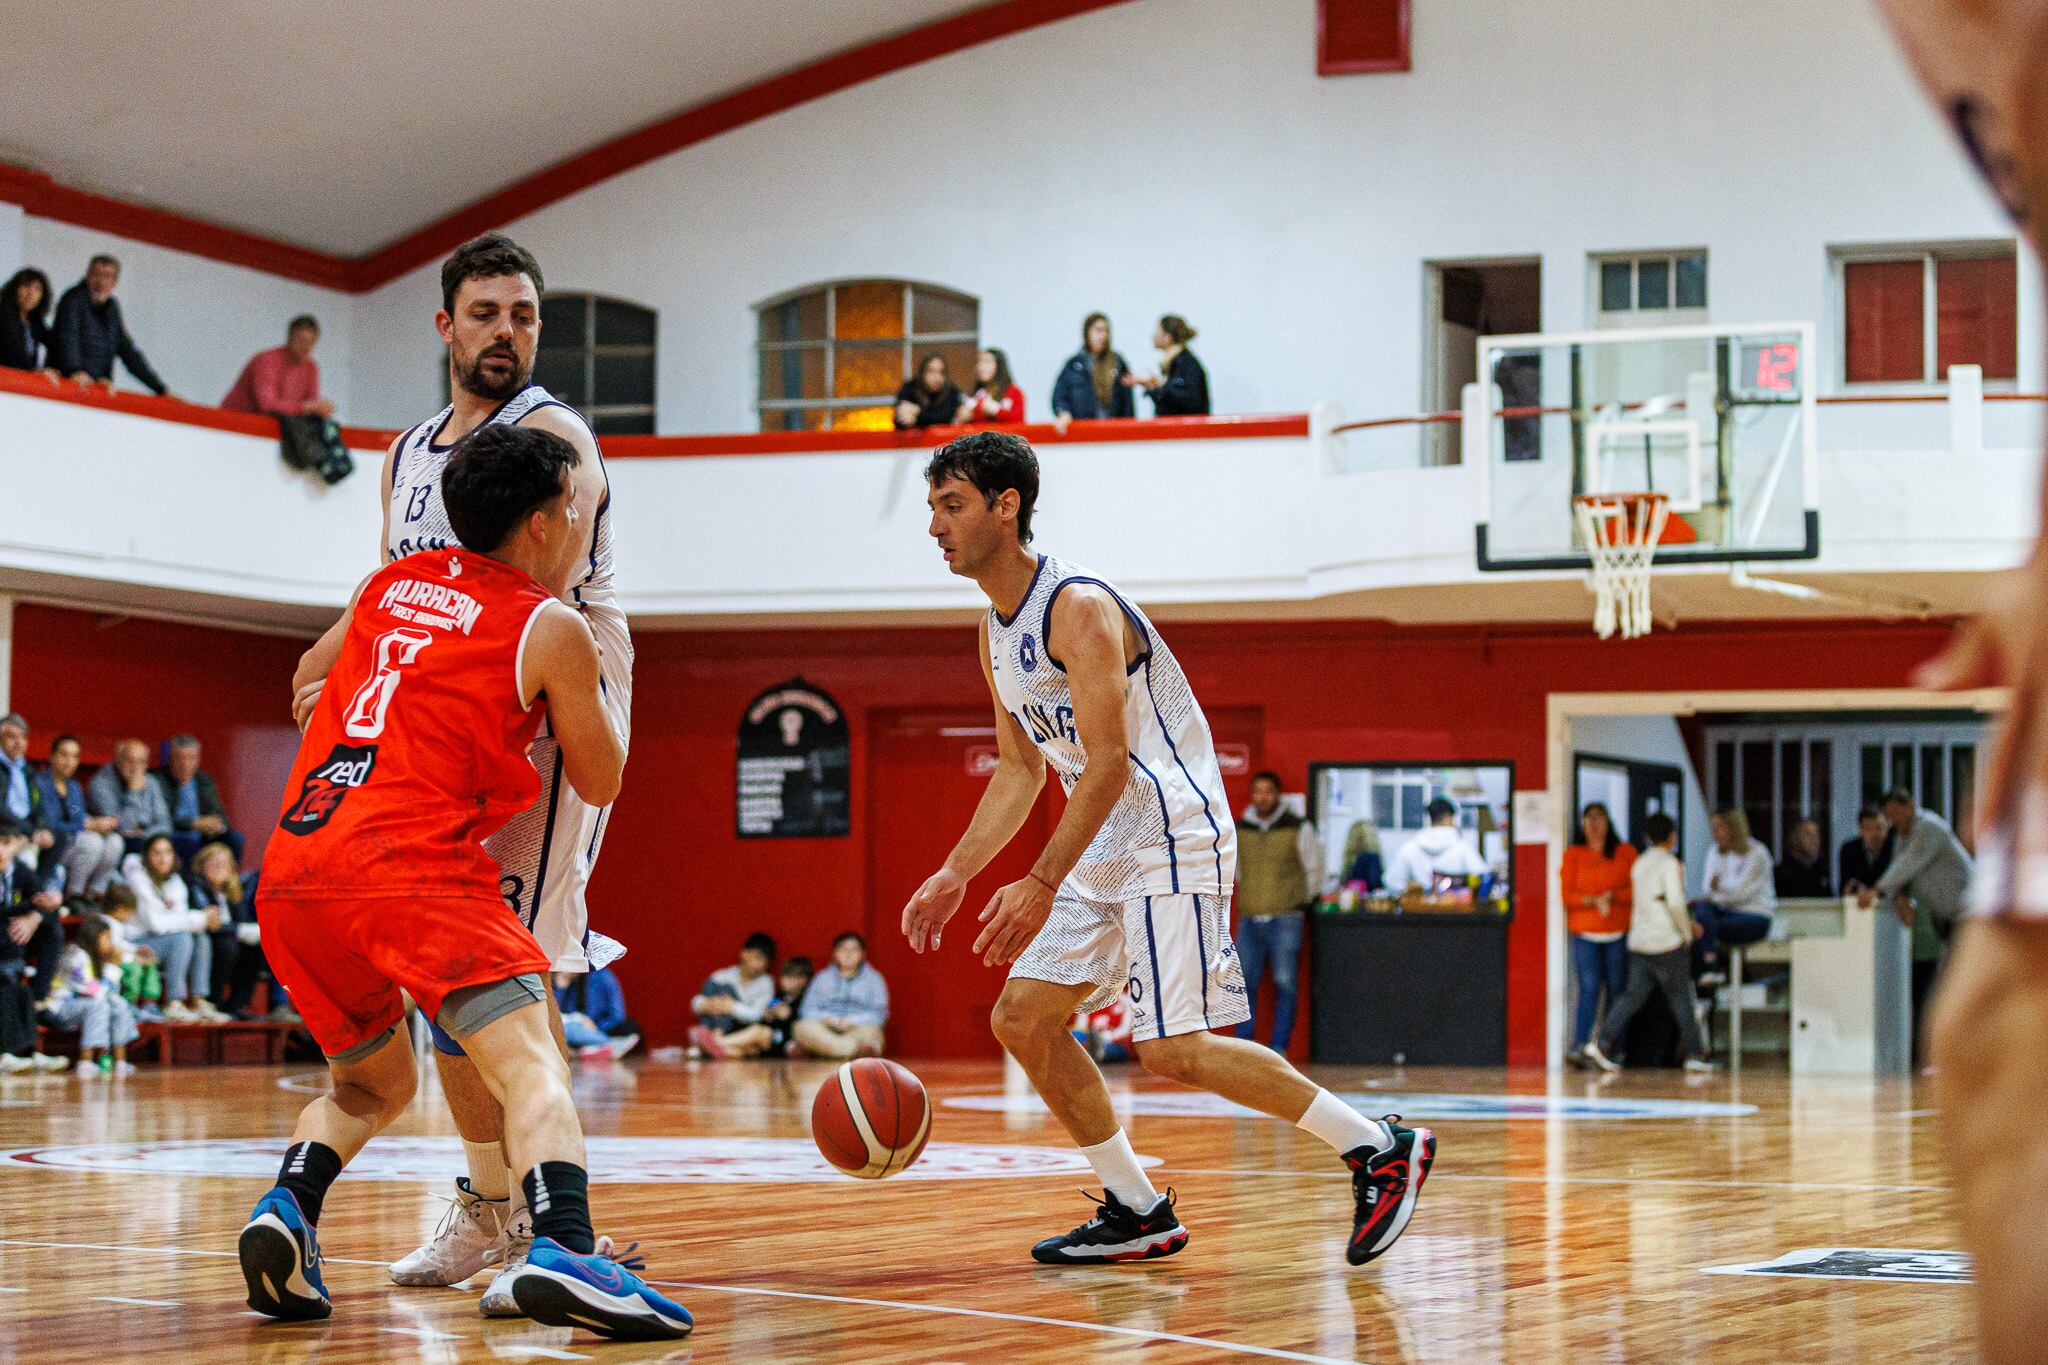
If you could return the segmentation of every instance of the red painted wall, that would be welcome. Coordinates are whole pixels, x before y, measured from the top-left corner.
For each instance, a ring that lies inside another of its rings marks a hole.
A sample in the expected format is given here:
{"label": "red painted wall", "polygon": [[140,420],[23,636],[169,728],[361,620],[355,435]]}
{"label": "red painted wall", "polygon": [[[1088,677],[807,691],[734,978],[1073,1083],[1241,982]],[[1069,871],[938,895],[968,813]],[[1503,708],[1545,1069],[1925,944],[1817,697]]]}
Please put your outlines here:
{"label": "red painted wall", "polygon": [[[839,929],[861,929],[893,991],[893,1045],[906,1056],[994,1055],[984,1018],[1002,977],[968,956],[972,918],[1000,879],[1022,874],[1031,834],[972,889],[961,920],[937,956],[911,956],[896,929],[902,904],[963,828],[981,784],[966,774],[965,756],[993,723],[969,625],[906,630],[661,633],[639,639],[632,760],[592,889],[592,922],[632,947],[619,969],[634,1013],[656,1044],[681,1040],[693,988],[756,928],[821,961]],[[1520,787],[1545,787],[1545,696],[1552,691],[1893,687],[1946,636],[1941,624],[1692,625],[1630,644],[1601,644],[1583,630],[1398,629],[1373,623],[1169,624],[1165,629],[1222,741],[1243,743],[1296,788],[1312,760],[1513,760]],[[294,748],[285,702],[298,642],[24,606],[16,613],[13,700],[37,727],[32,750],[40,756],[57,727],[76,728],[95,760],[126,732],[155,740],[182,727],[198,734],[242,828],[260,841]],[[852,836],[834,840],[740,840],[734,829],[734,741],[742,708],[761,690],[798,674],[833,695],[848,712],[854,768]],[[1511,1062],[1541,1062],[1545,1019],[1545,868],[1541,845],[1517,851],[1518,915],[1511,931],[1508,991]],[[1035,828],[1049,830],[1056,798],[1047,795]],[[1234,807],[1246,800],[1244,776],[1227,780]]]}

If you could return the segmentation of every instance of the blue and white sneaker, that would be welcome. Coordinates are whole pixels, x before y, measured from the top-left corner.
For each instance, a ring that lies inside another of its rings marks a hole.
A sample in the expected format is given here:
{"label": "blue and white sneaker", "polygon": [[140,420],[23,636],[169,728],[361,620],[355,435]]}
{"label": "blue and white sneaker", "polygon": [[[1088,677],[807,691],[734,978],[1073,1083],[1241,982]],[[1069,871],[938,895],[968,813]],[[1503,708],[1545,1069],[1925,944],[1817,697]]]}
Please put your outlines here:
{"label": "blue and white sneaker", "polygon": [[575,1255],[549,1237],[535,1237],[524,1266],[512,1272],[511,1291],[520,1310],[533,1321],[554,1326],[583,1327],[602,1337],[625,1340],[659,1340],[686,1337],[695,1322],[683,1306],[656,1293],[634,1272],[645,1269],[640,1257],[633,1255],[637,1242],[615,1260],[610,1238],[600,1238],[596,1255]]}
{"label": "blue and white sneaker", "polygon": [[314,1227],[306,1221],[293,1193],[282,1188],[274,1188],[259,1199],[239,1238],[239,1259],[248,1289],[247,1306],[259,1313],[279,1319],[298,1320],[329,1318],[333,1307],[320,1275],[321,1256]]}

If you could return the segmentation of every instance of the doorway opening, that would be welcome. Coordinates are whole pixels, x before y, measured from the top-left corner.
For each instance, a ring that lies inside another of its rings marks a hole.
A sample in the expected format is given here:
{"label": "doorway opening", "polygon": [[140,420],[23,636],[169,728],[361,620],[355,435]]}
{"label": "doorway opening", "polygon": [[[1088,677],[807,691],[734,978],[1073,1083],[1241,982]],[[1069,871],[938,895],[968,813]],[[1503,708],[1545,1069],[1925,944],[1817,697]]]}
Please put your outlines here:
{"label": "doorway opening", "polygon": [[[1430,352],[1425,368],[1423,401],[1426,412],[1459,411],[1465,386],[1478,380],[1476,340],[1482,336],[1541,332],[1541,265],[1539,257],[1473,261],[1426,262],[1428,309],[1425,328]],[[1502,407],[1539,402],[1540,380],[1534,356],[1506,360],[1493,380],[1503,386]],[[1457,464],[1462,459],[1460,422],[1431,424],[1424,459],[1430,465]],[[1533,449],[1536,418],[1507,419],[1507,459],[1525,442]]]}

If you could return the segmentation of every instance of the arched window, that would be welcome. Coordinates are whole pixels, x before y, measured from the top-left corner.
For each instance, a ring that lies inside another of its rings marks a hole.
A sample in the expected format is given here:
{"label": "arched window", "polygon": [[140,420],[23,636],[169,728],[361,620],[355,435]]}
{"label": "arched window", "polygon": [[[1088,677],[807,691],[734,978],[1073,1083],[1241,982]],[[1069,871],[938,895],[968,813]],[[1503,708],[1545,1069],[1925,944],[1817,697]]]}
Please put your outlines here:
{"label": "arched window", "polygon": [[892,428],[892,399],[921,354],[933,350],[945,356],[955,383],[970,382],[978,341],[978,300],[956,291],[902,280],[857,280],[814,286],[767,302],[758,308],[759,412],[762,431],[839,430],[886,430]]}
{"label": "arched window", "polygon": [[634,304],[597,295],[549,293],[542,302],[542,327],[534,371],[534,381],[586,416],[597,434],[650,434],[654,431],[656,312]]}

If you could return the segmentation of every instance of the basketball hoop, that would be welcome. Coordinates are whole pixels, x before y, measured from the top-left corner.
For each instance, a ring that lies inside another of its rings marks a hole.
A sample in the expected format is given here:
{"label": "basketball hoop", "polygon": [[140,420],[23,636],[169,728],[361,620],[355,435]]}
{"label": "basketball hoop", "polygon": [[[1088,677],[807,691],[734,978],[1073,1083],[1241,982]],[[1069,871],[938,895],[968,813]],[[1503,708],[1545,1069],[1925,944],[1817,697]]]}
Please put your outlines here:
{"label": "basketball hoop", "polygon": [[1657,546],[1665,540],[1670,509],[1668,496],[1655,492],[1583,495],[1573,498],[1576,523],[1591,560],[1589,585],[1596,597],[1594,629],[1603,640],[1617,633],[1625,640],[1642,636],[1652,629],[1651,596],[1652,565]]}

